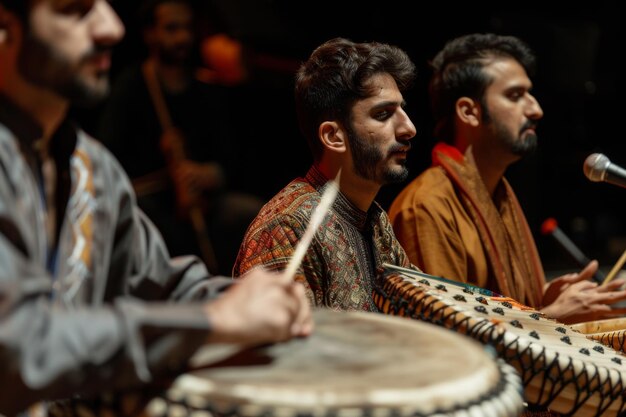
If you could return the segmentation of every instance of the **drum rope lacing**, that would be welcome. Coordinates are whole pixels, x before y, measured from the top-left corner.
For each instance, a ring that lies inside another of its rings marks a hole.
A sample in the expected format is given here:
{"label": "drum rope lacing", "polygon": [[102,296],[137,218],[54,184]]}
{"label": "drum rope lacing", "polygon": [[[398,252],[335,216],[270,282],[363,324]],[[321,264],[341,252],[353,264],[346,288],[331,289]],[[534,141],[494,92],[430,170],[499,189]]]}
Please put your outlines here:
{"label": "drum rope lacing", "polygon": [[[375,304],[383,313],[414,318],[442,326],[472,337],[485,344],[493,346],[500,357],[508,363],[513,365],[520,373],[524,387],[536,378],[541,378],[540,395],[535,404],[542,407],[549,407],[565,388],[571,385],[576,388],[570,415],[574,415],[589,399],[592,395],[599,394],[600,400],[596,415],[601,416],[614,402],[618,401],[620,413],[624,413],[626,397],[624,383],[621,378],[611,377],[611,373],[605,369],[601,370],[594,363],[587,363],[580,367],[576,366],[573,358],[557,353],[550,355],[545,347],[538,349],[536,344],[530,344],[525,340],[508,332],[501,326],[485,317],[480,317],[468,308],[447,304],[441,300],[440,293],[447,291],[444,284],[432,285],[425,277],[420,280],[393,273],[388,274],[381,287],[375,288],[373,296]],[[476,291],[480,294],[485,294],[485,290],[465,284],[452,283],[463,286],[469,298]],[[505,298],[496,297],[506,309],[513,307]],[[479,305],[474,308],[478,314],[486,310],[485,306]],[[594,348],[594,354],[604,354],[604,349]],[[538,313],[530,313],[536,321],[542,316]],[[430,277],[433,280],[449,283],[448,280]],[[461,305],[463,300],[455,299]],[[618,362],[622,358],[613,358]],[[530,337],[535,337],[531,332]]]}

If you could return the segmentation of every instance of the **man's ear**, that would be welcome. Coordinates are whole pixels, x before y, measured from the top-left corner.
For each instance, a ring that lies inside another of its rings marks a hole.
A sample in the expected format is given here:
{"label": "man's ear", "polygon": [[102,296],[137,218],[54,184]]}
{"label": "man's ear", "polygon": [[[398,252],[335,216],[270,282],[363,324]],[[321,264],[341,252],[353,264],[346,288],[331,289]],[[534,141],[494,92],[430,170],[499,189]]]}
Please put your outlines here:
{"label": "man's ear", "polygon": [[318,134],[324,148],[333,152],[341,153],[346,151],[346,132],[338,122],[334,121],[326,121],[319,125]]}
{"label": "man's ear", "polygon": [[456,115],[460,122],[475,127],[479,125],[481,121],[481,109],[479,104],[474,100],[468,97],[460,97],[456,102],[455,109]]}
{"label": "man's ear", "polygon": [[3,44],[8,41],[8,19],[7,12],[4,7],[0,4],[0,44]]}
{"label": "man's ear", "polygon": [[6,45],[12,41],[14,35],[13,32],[16,28],[17,19],[15,15],[0,4],[0,45]]}

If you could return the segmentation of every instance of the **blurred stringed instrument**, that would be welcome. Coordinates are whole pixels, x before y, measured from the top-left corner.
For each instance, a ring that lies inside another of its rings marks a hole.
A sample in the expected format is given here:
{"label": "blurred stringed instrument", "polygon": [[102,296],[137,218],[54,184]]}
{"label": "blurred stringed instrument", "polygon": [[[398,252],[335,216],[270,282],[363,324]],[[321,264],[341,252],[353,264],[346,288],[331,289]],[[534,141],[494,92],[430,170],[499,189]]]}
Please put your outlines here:
{"label": "blurred stringed instrument", "polygon": [[201,253],[202,258],[211,273],[218,273],[217,263],[200,203],[197,190],[192,189],[182,181],[177,173],[178,169],[183,162],[187,160],[185,149],[185,139],[181,131],[174,126],[163,95],[153,62],[148,59],[143,65],[142,70],[149,92],[163,131],[160,141],[160,147],[167,162],[168,173],[174,186],[178,215],[189,220],[194,230]]}

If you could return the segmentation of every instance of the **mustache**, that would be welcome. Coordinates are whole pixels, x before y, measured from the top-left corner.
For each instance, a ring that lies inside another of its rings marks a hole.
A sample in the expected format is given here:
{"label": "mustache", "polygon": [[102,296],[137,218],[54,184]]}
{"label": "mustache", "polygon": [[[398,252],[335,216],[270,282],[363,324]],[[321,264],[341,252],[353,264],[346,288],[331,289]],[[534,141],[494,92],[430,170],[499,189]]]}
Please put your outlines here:
{"label": "mustache", "polygon": [[92,48],[84,54],[81,60],[81,62],[85,62],[90,60],[91,59],[96,58],[102,55],[106,54],[110,55],[111,54],[113,49],[112,46],[104,45],[94,45],[94,47]]}
{"label": "mustache", "polygon": [[524,132],[525,130],[530,129],[536,130],[538,123],[535,121],[533,121],[529,120],[524,123],[519,132],[520,132],[520,134]]}
{"label": "mustache", "polygon": [[398,140],[398,144],[394,144],[389,150],[390,153],[399,152],[408,152],[411,148],[411,142],[408,140]]}

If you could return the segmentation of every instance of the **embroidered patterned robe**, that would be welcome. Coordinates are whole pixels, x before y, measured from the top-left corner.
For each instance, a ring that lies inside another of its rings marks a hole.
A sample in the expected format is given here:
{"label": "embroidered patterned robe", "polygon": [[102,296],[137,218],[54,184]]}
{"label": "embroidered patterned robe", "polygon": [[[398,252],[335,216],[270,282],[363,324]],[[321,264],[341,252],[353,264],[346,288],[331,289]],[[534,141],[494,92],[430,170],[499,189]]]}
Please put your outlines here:
{"label": "embroidered patterned robe", "polygon": [[[296,275],[296,279],[304,283],[311,302],[316,306],[324,306],[340,310],[355,310],[378,311],[372,299],[372,292],[380,273],[383,262],[410,268],[409,260],[394,234],[385,211],[375,201],[367,212],[361,211],[348,201],[340,192],[337,198],[315,236]],[[265,205],[248,229],[232,273],[236,277],[261,264],[272,270],[285,269],[310,220],[312,212],[319,203],[327,180],[316,167],[312,167],[304,178],[298,178],[291,182]]]}

